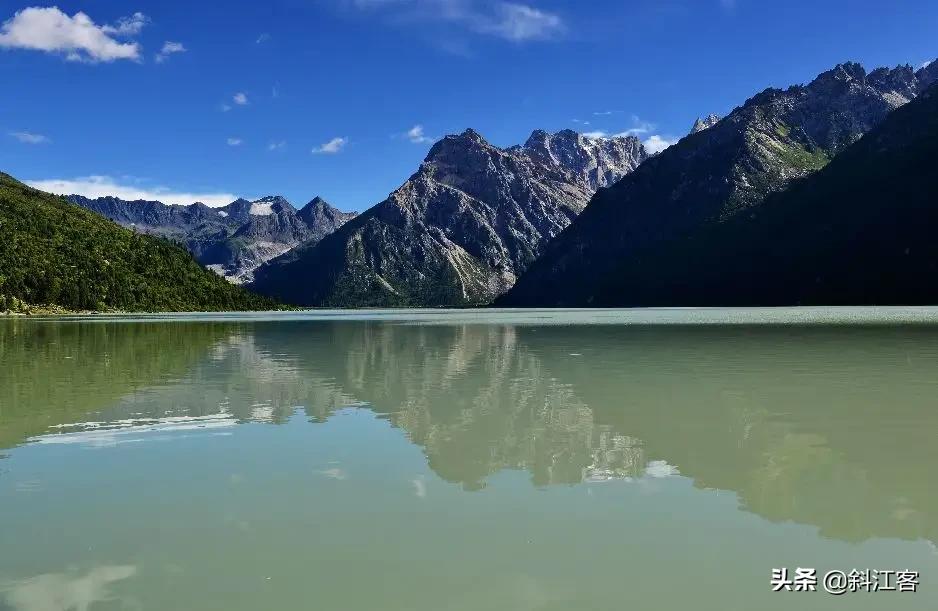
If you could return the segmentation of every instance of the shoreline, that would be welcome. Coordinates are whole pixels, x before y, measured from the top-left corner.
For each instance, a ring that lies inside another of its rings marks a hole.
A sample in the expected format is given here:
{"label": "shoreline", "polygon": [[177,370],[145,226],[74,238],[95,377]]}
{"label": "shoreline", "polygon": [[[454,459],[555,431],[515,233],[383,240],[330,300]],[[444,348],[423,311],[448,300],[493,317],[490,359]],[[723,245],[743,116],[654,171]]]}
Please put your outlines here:
{"label": "shoreline", "polygon": [[19,320],[121,322],[315,322],[348,321],[426,324],[562,325],[698,326],[719,325],[748,326],[797,326],[802,325],[825,326],[903,326],[907,325],[938,326],[938,306],[847,306],[809,307],[700,308],[571,309],[530,308],[525,309],[491,308],[459,309],[432,309],[426,308],[394,309],[308,309],[253,311],[160,312],[72,312],[60,310],[45,310],[28,314],[0,314],[0,319]]}

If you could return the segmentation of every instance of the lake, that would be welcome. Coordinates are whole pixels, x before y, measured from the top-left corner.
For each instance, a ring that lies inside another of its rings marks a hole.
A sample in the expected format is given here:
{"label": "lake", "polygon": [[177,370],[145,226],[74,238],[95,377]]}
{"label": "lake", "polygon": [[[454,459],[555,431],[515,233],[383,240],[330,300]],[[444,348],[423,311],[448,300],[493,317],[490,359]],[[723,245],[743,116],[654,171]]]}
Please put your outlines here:
{"label": "lake", "polygon": [[[25,319],[0,319],[0,609],[7,611],[219,609],[433,610],[613,610],[936,609],[938,598],[938,310],[887,308],[815,310],[471,311],[355,312]],[[918,571],[918,592],[808,592],[772,591],[772,569],[815,568],[820,579],[832,570]]]}

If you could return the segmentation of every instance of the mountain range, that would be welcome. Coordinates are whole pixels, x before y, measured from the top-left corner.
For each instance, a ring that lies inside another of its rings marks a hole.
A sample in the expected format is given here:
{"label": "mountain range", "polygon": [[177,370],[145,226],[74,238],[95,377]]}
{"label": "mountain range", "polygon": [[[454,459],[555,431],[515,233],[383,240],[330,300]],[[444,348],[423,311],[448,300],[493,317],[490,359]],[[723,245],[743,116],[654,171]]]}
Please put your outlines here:
{"label": "mountain range", "polygon": [[[237,200],[222,208],[71,195],[68,200],[134,230],[123,234],[61,199],[38,193],[5,176],[3,213],[16,219],[0,225],[7,232],[0,291],[31,303],[63,303],[70,307],[140,308],[267,307],[273,302],[251,299],[246,292],[227,293],[188,266],[197,264],[168,241],[184,245],[198,262],[230,280],[266,296],[297,305],[337,307],[457,307],[474,306],[543,307],[937,303],[925,281],[938,264],[927,237],[935,222],[931,206],[936,199],[929,161],[934,159],[937,61],[918,70],[905,66],[867,71],[857,63],[840,64],[804,85],[762,91],[725,116],[698,117],[688,135],[659,154],[650,155],[635,136],[597,138],[571,131],[534,131],[524,144],[500,149],[471,129],[436,141],[415,173],[383,201],[360,214],[342,212],[317,197],[298,210],[281,196]],[[74,236],[74,229],[60,226],[70,209],[94,235],[88,249],[62,250],[43,236]],[[143,267],[161,262],[188,275],[178,284]],[[116,243],[132,269],[114,263],[99,245]],[[43,244],[27,262],[12,245],[32,241]],[[209,292],[207,300],[182,297],[196,285]],[[77,276],[63,267],[63,255],[82,271]],[[165,303],[155,297],[156,286],[172,295]],[[36,210],[36,222],[22,220]]]}
{"label": "mountain range", "polygon": [[458,306],[485,305],[510,288],[518,277],[539,256],[545,244],[573,221],[597,190],[612,184],[638,167],[649,155],[634,135],[595,140],[567,129],[553,134],[540,130],[533,132],[524,145],[502,149],[487,142],[481,135],[470,129],[458,135],[447,136],[433,146],[418,170],[384,201],[366,211],[317,243],[306,243],[256,270],[251,289],[292,303],[313,306]]}
{"label": "mountain range", "polygon": [[[938,155],[938,83],[896,111],[819,171],[793,183],[788,189],[768,196],[758,206],[720,222],[703,225],[690,232],[631,251],[598,275],[586,278],[589,300],[577,302],[598,306],[783,306],[806,305],[933,305],[938,303],[938,287],[932,280],[938,273],[938,242],[934,239],[938,220],[938,185],[935,168]],[[567,295],[564,290],[556,292],[567,303],[585,293]]]}
{"label": "mountain range", "polygon": [[[601,190],[578,219],[551,243],[510,292],[496,303],[503,306],[623,306],[736,302],[715,286],[700,288],[691,302],[671,298],[659,303],[656,291],[664,282],[696,281],[692,272],[700,261],[684,260],[688,272],[667,280],[656,273],[662,258],[674,257],[671,245],[710,231],[711,227],[742,218],[758,219],[768,195],[781,192],[821,169],[897,109],[915,98],[938,78],[938,61],[916,72],[909,66],[867,72],[857,63],[842,64],[822,74],[807,85],[762,91],[721,120],[695,131],[644,164],[609,189]],[[843,191],[816,202],[816,209],[793,207],[772,214],[791,214],[793,224],[813,228],[816,219],[860,195],[841,180]],[[718,250],[727,260],[707,258],[715,266],[707,277],[718,276],[723,265],[741,265],[733,246],[752,225],[740,220],[720,234],[726,241]],[[798,257],[800,251],[822,247],[795,239],[763,231],[766,247]],[[892,182],[918,184],[922,178],[896,165]],[[884,211],[893,201],[864,199],[865,205]],[[801,292],[794,291],[773,301],[796,303]],[[858,168],[838,170],[840,175],[861,172],[855,155],[850,156]],[[629,286],[625,278],[642,278],[643,285]],[[792,203],[805,193],[803,185],[797,195],[786,196]],[[889,302],[902,301],[907,296],[896,293]],[[758,271],[759,259],[745,261]]]}
{"label": "mountain range", "polygon": [[197,202],[187,206],[165,204],[158,201],[129,201],[111,197],[90,198],[70,194],[69,201],[107,217],[122,225],[144,233],[161,236],[185,245],[202,264],[235,283],[251,280],[254,268],[304,242],[320,240],[356,215],[340,211],[317,196],[299,210],[281,196],[268,196],[252,201],[238,199],[223,207],[213,208]]}

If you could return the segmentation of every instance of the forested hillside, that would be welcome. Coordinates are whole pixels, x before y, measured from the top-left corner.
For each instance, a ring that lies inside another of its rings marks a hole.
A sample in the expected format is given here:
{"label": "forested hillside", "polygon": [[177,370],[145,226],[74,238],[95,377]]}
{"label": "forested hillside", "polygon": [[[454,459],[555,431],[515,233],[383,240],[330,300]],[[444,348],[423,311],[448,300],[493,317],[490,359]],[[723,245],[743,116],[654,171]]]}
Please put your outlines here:
{"label": "forested hillside", "polygon": [[58,197],[28,187],[4,173],[0,173],[0,311],[24,309],[28,306],[56,306],[71,310],[178,311],[267,309],[275,303],[233,285],[198,264],[185,249],[164,239],[138,234]]}

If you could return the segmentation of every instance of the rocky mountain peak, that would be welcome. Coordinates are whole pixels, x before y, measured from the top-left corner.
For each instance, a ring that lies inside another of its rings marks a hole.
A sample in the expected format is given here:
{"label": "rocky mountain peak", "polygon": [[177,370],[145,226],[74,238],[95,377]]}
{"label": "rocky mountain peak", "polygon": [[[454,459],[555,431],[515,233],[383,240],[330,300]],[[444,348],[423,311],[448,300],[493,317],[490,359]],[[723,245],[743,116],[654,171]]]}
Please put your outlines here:
{"label": "rocky mountain peak", "polygon": [[715,114],[710,114],[704,118],[697,118],[689,133],[694,134],[709,128],[716,124],[722,118]]}
{"label": "rocky mountain peak", "polygon": [[516,147],[515,150],[523,153],[539,163],[551,167],[558,167],[572,173],[589,188],[593,190],[609,185],[636,168],[648,155],[641,143],[636,137],[627,135],[599,138],[589,138],[571,129],[565,129],[552,134],[543,130],[535,130],[522,147]]}
{"label": "rocky mountain peak", "polygon": [[301,208],[301,211],[306,210],[322,210],[331,207],[329,203],[320,196],[317,195]]}
{"label": "rocky mountain peak", "polygon": [[527,141],[525,142],[524,147],[536,146],[540,142],[546,141],[550,136],[548,132],[542,129],[536,129],[532,131],[532,132]]}
{"label": "rocky mountain peak", "polygon": [[343,212],[334,207],[321,197],[317,195],[305,205],[298,213],[299,218],[303,220],[314,232],[320,227],[327,228],[331,231],[337,228],[356,215],[354,212]]}
{"label": "rocky mountain peak", "polygon": [[249,211],[250,215],[264,215],[274,213],[281,213],[295,211],[295,207],[285,198],[279,195],[269,195],[252,201]]}
{"label": "rocky mountain peak", "polygon": [[[853,61],[837,65],[833,68],[820,74],[804,88],[811,95],[829,98],[841,96],[852,90],[860,89],[866,84],[867,74],[863,66]],[[793,87],[788,91],[799,91],[800,87]]]}
{"label": "rocky mountain peak", "polygon": [[247,221],[249,217],[249,211],[252,205],[252,202],[244,198],[239,198],[227,205],[218,209],[219,212],[234,222],[242,223]]}
{"label": "rocky mountain peak", "polygon": [[421,168],[423,170],[438,170],[456,166],[463,168],[479,167],[488,163],[492,156],[500,154],[501,150],[487,142],[479,133],[470,128],[459,134],[448,135],[435,143],[430,149]]}
{"label": "rocky mountain peak", "polygon": [[860,64],[856,62],[845,62],[836,65],[832,68],[819,74],[812,82],[812,84],[819,83],[863,81],[866,77],[866,69]]}
{"label": "rocky mountain peak", "polygon": [[930,85],[938,80],[938,58],[920,68],[915,74],[919,82],[919,91],[922,91]]}

